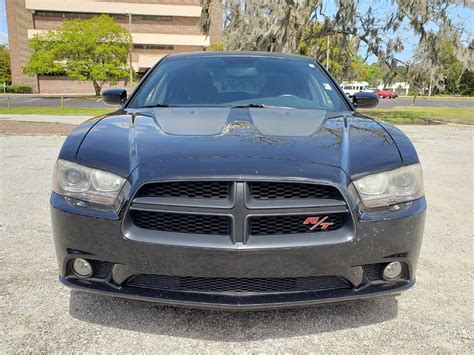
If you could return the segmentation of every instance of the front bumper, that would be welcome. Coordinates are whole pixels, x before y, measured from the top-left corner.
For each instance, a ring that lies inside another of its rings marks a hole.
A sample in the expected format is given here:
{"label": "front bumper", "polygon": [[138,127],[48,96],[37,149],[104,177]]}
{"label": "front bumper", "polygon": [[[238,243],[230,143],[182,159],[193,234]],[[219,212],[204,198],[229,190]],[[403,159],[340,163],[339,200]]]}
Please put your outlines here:
{"label": "front bumper", "polygon": [[368,285],[360,289],[310,292],[290,294],[249,296],[240,296],[210,295],[164,291],[159,291],[147,289],[135,289],[124,287],[114,287],[110,283],[98,282],[93,282],[86,284],[80,282],[76,279],[70,279],[60,276],[60,281],[69,288],[102,295],[118,297],[142,301],[147,301],[165,305],[207,309],[216,309],[234,311],[246,311],[301,307],[327,303],[341,302],[365,299],[378,296],[389,295],[396,295],[410,288],[415,285],[415,280],[406,280],[391,284],[378,284]]}
{"label": "front bumper", "polygon": [[[51,199],[53,232],[60,271],[60,280],[69,287],[97,293],[174,305],[207,308],[245,310],[290,307],[365,298],[380,295],[400,293],[414,285],[417,262],[420,250],[424,225],[426,203],[424,198],[408,204],[400,209],[378,215],[359,215],[355,221],[355,234],[351,239],[335,243],[314,243],[304,246],[266,248],[247,246],[238,246],[226,248],[149,243],[130,239],[123,236],[121,219],[102,218],[92,215],[79,215],[77,208],[69,205],[61,196],[53,194]],[[314,292],[285,292],[258,294],[252,293],[220,294],[151,289],[127,286],[127,281],[135,275],[142,274],[172,275],[181,277],[214,278],[281,278],[337,276],[347,281],[349,288],[321,290]],[[71,273],[70,260],[78,257],[106,263],[111,266],[104,275],[85,280],[78,278]],[[405,266],[404,276],[395,283],[370,278],[366,271],[365,265],[379,265],[398,260]]]}

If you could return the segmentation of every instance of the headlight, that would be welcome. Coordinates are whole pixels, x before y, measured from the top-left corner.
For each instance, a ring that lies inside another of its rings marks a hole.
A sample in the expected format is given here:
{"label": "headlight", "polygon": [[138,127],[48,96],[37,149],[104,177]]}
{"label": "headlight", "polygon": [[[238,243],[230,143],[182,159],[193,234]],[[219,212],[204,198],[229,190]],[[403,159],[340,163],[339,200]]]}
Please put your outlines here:
{"label": "headlight", "polygon": [[423,196],[424,194],[422,174],[421,166],[418,164],[408,166],[399,168],[391,171],[370,175],[354,181],[354,185],[359,195],[364,206],[370,208],[382,207],[415,200]]}
{"label": "headlight", "polygon": [[78,164],[63,160],[58,160],[55,167],[53,182],[53,191],[63,196],[101,206],[108,207],[115,207],[119,197],[121,191],[125,183],[126,179],[114,174],[95,169],[89,168]]}

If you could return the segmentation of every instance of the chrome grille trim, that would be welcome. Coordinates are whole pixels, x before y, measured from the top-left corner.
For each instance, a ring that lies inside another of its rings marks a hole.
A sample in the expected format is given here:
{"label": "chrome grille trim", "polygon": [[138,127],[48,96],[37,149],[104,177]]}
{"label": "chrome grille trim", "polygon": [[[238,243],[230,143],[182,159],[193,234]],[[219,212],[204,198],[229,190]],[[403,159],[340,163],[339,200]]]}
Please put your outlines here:
{"label": "chrome grille trim", "polygon": [[[338,189],[331,186],[313,184],[317,188],[311,187],[311,191],[316,191],[319,187],[324,186],[320,191],[338,190],[338,195],[336,199],[323,198],[319,199],[306,198],[295,198],[258,200],[252,198],[250,185],[253,181],[218,182],[222,185],[227,183],[229,193],[226,199],[201,198],[159,197],[145,197],[138,194],[132,199],[124,219],[122,230],[125,236],[131,239],[162,242],[162,236],[168,244],[172,234],[176,234],[176,238],[184,234],[191,236],[196,234],[196,239],[191,242],[198,246],[205,242],[209,243],[210,239],[202,237],[206,235],[215,237],[211,240],[217,244],[210,246],[217,248],[229,248],[241,244],[247,244],[249,240],[263,236],[269,238],[273,238],[285,236],[293,238],[290,243],[312,236],[336,232],[340,229],[345,229],[343,238],[345,242],[354,231],[354,226],[350,211]],[[141,225],[132,217],[138,213],[155,213],[158,217],[160,213],[185,215],[182,231],[179,230],[179,223],[170,228],[166,224],[165,228],[160,229],[161,221],[148,221],[152,228],[147,228],[146,223]],[[334,218],[334,227],[325,229],[309,230],[311,226],[300,226],[293,231],[283,227],[280,222],[284,224],[286,220],[295,220],[293,216],[300,216],[302,225],[306,217],[326,216]],[[221,228],[217,233],[207,221],[212,221],[213,216],[218,220],[228,220],[230,224],[228,233],[223,233]],[[260,218],[267,224],[263,227],[259,226],[259,233],[252,232],[252,224]],[[283,184],[298,184],[297,192],[302,187],[300,182],[285,182],[277,181],[278,189],[282,188]],[[272,220],[281,224],[272,231]],[[138,234],[146,232],[146,237],[141,238]],[[187,187],[193,181],[185,181]],[[188,223],[193,217],[196,223]],[[286,241],[280,240],[277,244],[281,245]],[[264,182],[269,186],[273,182]],[[322,193],[321,197],[329,197]],[[197,228],[193,232],[193,224]],[[142,191],[145,185],[137,191]],[[313,186],[307,182],[306,186]]]}

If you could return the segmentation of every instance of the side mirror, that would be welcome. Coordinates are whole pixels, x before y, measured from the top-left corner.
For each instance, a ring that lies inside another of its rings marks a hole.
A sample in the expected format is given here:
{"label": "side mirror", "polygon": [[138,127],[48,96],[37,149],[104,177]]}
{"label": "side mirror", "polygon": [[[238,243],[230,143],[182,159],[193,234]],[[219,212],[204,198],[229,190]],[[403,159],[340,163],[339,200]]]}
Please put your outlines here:
{"label": "side mirror", "polygon": [[127,92],[125,89],[117,88],[110,88],[105,90],[104,90],[101,95],[105,104],[115,106],[122,105],[125,101],[127,98]]}
{"label": "side mirror", "polygon": [[378,97],[375,93],[365,92],[355,92],[352,98],[353,103],[356,108],[373,108],[378,106],[379,101]]}

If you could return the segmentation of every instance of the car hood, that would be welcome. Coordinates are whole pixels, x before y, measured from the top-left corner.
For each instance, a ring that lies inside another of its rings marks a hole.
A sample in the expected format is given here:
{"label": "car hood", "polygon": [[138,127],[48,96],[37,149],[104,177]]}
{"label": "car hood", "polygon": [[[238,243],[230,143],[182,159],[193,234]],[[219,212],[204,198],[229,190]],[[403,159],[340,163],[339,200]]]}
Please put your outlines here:
{"label": "car hood", "polygon": [[[276,108],[156,108],[135,110],[119,111],[101,118],[95,124],[85,123],[91,126],[77,150],[76,161],[81,164],[127,176],[138,167],[156,172],[168,164],[179,164],[185,167],[184,161],[193,162],[192,167],[204,161],[212,168],[214,174],[237,175],[243,171],[257,171],[270,163],[274,169],[291,162],[291,167],[301,163],[340,168],[350,177],[398,167],[402,162],[396,145],[385,129],[374,120],[352,112],[337,114],[329,111]],[[227,161],[227,164],[211,164],[217,162]]]}

